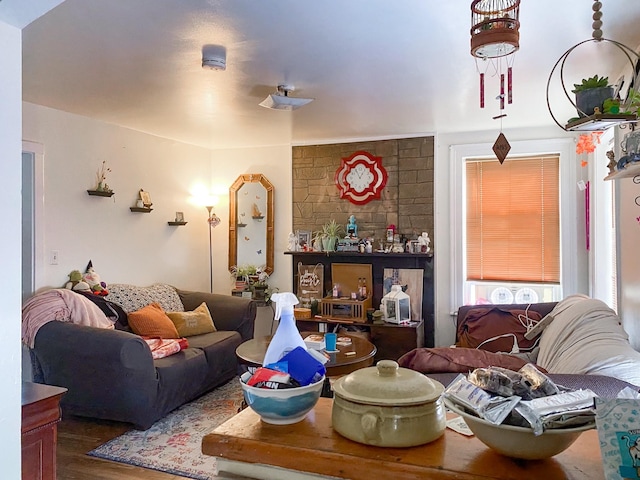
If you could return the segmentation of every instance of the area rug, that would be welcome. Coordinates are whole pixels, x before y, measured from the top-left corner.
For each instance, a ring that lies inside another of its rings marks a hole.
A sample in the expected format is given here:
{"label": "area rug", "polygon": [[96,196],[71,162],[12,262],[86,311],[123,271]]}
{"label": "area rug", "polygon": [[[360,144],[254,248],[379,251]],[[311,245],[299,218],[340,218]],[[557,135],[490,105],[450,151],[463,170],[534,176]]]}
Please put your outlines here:
{"label": "area rug", "polygon": [[201,454],[201,439],[216,427],[237,413],[242,403],[242,392],[237,377],[226,384],[172,412],[145,431],[131,430],[87,453],[91,456],[143,467],[199,480],[215,479],[216,458]]}

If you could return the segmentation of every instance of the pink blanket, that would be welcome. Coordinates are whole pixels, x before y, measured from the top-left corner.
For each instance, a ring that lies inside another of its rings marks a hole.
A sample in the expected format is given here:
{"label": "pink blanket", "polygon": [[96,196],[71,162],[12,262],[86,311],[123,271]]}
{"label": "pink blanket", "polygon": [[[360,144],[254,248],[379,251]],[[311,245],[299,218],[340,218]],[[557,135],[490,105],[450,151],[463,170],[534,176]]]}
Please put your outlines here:
{"label": "pink blanket", "polygon": [[97,305],[85,297],[67,289],[52,289],[34,295],[25,302],[22,309],[22,341],[31,348],[33,348],[36,334],[39,328],[50,321],[60,321],[101,328],[114,328],[113,322],[107,318]]}

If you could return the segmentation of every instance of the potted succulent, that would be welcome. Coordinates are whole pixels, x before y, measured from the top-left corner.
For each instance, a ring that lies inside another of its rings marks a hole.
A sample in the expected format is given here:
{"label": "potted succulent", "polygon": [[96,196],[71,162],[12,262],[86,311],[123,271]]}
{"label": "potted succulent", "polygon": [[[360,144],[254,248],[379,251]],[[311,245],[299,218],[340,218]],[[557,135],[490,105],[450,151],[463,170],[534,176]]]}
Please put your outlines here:
{"label": "potted succulent", "polygon": [[594,115],[596,107],[602,114],[604,111],[604,106],[605,102],[613,97],[613,87],[609,85],[608,77],[601,77],[595,75],[592,77],[584,79],[580,84],[574,84],[574,88],[571,92],[575,93],[576,101],[576,106],[580,117]]}
{"label": "potted succulent", "polygon": [[344,234],[344,230],[341,224],[339,224],[333,219],[327,223],[323,227],[323,237],[322,242],[324,251],[335,251],[338,238]]}

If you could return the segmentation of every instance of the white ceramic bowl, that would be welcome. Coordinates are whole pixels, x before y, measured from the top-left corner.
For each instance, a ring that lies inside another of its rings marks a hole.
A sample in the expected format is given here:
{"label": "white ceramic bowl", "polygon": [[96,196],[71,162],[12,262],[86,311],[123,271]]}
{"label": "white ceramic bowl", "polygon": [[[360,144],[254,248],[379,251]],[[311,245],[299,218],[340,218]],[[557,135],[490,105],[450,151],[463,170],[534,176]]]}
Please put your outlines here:
{"label": "white ceramic bowl", "polygon": [[259,388],[246,385],[246,381],[252,376],[247,371],[240,379],[245,401],[261,418],[266,423],[281,425],[291,424],[303,420],[306,415],[316,404],[321,394],[325,377],[314,383],[301,387],[275,390]]}
{"label": "white ceramic bowl", "polygon": [[579,427],[556,429],[549,429],[539,436],[535,436],[532,430],[528,428],[506,425],[495,425],[474,415],[467,413],[456,406],[449,400],[445,398],[445,406],[453,412],[462,416],[470,429],[480,441],[497,452],[508,457],[531,460],[550,458],[562,452],[570,446],[584,431],[595,428],[595,422]]}

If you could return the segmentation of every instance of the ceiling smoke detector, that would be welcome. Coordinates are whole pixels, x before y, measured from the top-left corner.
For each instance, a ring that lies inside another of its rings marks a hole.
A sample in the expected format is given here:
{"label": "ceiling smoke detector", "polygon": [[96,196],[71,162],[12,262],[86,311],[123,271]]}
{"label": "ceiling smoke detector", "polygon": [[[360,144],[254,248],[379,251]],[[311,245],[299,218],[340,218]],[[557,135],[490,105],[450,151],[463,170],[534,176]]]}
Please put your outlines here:
{"label": "ceiling smoke detector", "polygon": [[219,56],[210,56],[208,57],[203,57],[202,62],[202,67],[205,68],[215,70],[226,70],[226,58]]}
{"label": "ceiling smoke detector", "polygon": [[226,69],[226,50],[225,46],[209,44],[202,47],[202,68],[225,71]]}
{"label": "ceiling smoke detector", "polygon": [[301,107],[313,101],[313,98],[308,98],[290,97],[289,93],[295,90],[295,86],[291,85],[282,84],[277,86],[277,92],[268,96],[263,101],[258,104],[261,106],[267,108],[278,110],[293,110]]}

